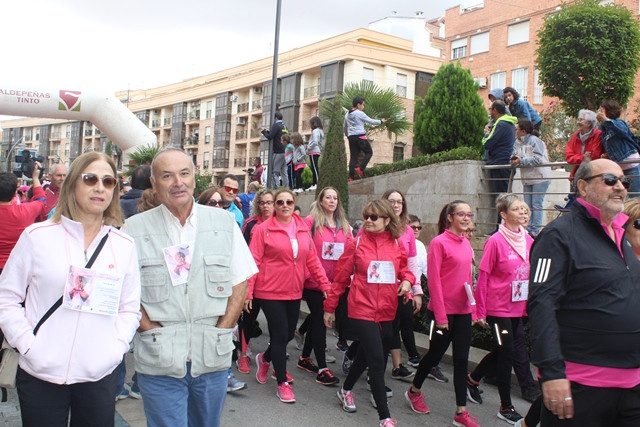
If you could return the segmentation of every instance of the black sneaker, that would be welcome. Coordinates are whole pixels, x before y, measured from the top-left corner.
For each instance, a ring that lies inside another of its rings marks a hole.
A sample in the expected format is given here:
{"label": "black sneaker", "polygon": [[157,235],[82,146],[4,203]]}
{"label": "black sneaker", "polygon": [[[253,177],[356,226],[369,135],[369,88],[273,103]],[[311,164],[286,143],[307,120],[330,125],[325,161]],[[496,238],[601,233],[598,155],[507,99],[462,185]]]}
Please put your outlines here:
{"label": "black sneaker", "polygon": [[501,405],[499,412],[497,414],[498,418],[506,421],[511,424],[517,424],[515,423],[523,418],[519,413],[518,414],[512,405],[504,409]]}
{"label": "black sneaker", "polygon": [[316,383],[327,386],[330,386],[339,384],[340,380],[333,375],[330,371],[329,369],[325,369],[317,375],[316,379]]}
{"label": "black sneaker", "polygon": [[419,355],[418,356],[410,357],[408,360],[408,364],[412,367],[417,368],[419,365],[421,358]]}
{"label": "black sneaker", "polygon": [[348,345],[346,340],[338,340],[336,344],[336,349],[341,350],[339,351],[346,352],[348,349]]}
{"label": "black sneaker", "polygon": [[527,387],[522,389],[522,398],[527,401],[531,403],[533,403],[539,396],[540,398],[541,393],[540,389],[536,386],[530,386],[532,387]]}
{"label": "black sneaker", "polygon": [[415,374],[415,372],[413,372],[407,369],[404,365],[400,364],[397,368],[393,369],[392,370],[392,378],[395,379],[404,380],[412,378]]}
{"label": "black sneaker", "polygon": [[[387,386],[385,386],[386,397],[389,398],[393,397],[393,391]],[[369,381],[369,377],[367,377],[367,386],[366,386],[368,391],[371,391],[371,387]]]}
{"label": "black sneaker", "polygon": [[437,382],[447,383],[449,380],[442,372],[439,366],[434,366],[430,371],[428,375],[428,379],[429,377]]}
{"label": "black sneaker", "polygon": [[310,358],[304,358],[300,357],[298,362],[297,365],[298,368],[312,373],[316,373],[318,372],[318,368],[313,362]]}
{"label": "black sneaker", "polygon": [[479,391],[478,384],[474,384],[471,379],[469,375],[468,377],[467,384],[467,396],[469,400],[473,403],[480,404],[482,404],[482,398]]}

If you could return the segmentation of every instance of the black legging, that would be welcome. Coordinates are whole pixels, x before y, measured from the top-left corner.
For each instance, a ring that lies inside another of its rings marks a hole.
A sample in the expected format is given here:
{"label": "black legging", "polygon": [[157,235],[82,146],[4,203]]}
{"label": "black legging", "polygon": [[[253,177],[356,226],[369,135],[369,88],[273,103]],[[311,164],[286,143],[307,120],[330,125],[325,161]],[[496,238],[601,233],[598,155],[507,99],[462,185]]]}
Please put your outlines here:
{"label": "black legging", "polygon": [[396,316],[393,322],[394,333],[392,345],[392,349],[401,349],[401,337],[407,352],[410,358],[418,355],[418,353],[415,342],[414,330],[413,329],[414,323],[413,306],[411,302],[404,304],[404,296],[400,296],[398,299],[398,307],[396,312]]}
{"label": "black legging", "polygon": [[320,156],[319,154],[315,154],[309,156],[312,175],[312,185],[316,185],[318,182],[318,176],[319,164],[318,164]]}
{"label": "black legging", "polygon": [[347,391],[352,390],[358,379],[368,366],[369,368],[368,372],[372,395],[376,404],[380,420],[391,417],[387,404],[384,375],[388,352],[390,348],[392,333],[392,321],[382,322],[379,323],[351,318],[350,321],[354,332],[359,338],[359,344],[357,353],[344,383],[343,389]]}
{"label": "black legging", "polygon": [[260,310],[260,304],[257,300],[253,300],[252,307],[249,313],[243,311],[238,321],[238,328],[240,347],[242,353],[246,353],[248,349],[249,340],[255,335],[255,328],[256,320]]}
{"label": "black legging", "polygon": [[301,357],[305,358],[309,357],[313,348],[318,368],[321,369],[327,368],[325,354],[326,342],[326,327],[323,319],[324,311],[323,307],[324,297],[321,291],[304,289],[303,293],[303,297],[307,303],[310,313],[305,322],[308,320],[309,324],[305,336],[304,344]]}
{"label": "black legging", "polygon": [[[514,349],[514,335],[513,331],[517,329],[518,325],[521,321],[521,318],[507,318],[503,317],[487,316],[486,319],[491,329],[494,340],[494,344],[492,350],[481,361],[476,368],[470,375],[472,380],[479,382],[490,368],[495,368],[498,388],[501,400],[502,407],[505,408],[512,405],[510,393],[511,387],[511,379],[512,361]],[[498,343],[498,336],[500,340]]]}
{"label": "black legging", "polygon": [[[457,406],[466,406],[466,399],[468,358],[471,339],[471,331],[472,321],[471,314],[447,314],[448,322],[448,329],[439,329],[434,327],[431,335],[431,339],[428,353],[422,358],[413,381],[413,387],[420,389],[432,368],[437,366],[450,344],[453,343],[454,387]],[[429,319],[435,319],[434,315],[432,311],[428,311]]]}
{"label": "black legging", "polygon": [[300,305],[300,300],[272,300],[258,299],[260,305],[264,313],[267,320],[270,338],[270,342],[268,347],[264,354],[264,360],[267,362],[273,362],[273,366],[276,374],[278,386],[286,381],[286,349],[287,343],[293,339],[299,313]]}

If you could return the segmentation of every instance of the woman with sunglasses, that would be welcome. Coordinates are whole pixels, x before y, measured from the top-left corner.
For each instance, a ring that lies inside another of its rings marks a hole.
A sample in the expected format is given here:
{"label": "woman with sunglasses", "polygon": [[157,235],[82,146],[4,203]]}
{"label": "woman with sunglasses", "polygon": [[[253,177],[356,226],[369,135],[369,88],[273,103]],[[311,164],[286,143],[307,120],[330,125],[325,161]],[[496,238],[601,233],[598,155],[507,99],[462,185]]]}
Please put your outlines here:
{"label": "woman with sunglasses", "polygon": [[[416,347],[414,332],[414,314],[421,309],[423,292],[419,279],[416,283],[412,283],[412,291],[414,295],[413,304],[404,304],[399,300],[398,309],[394,323],[394,344],[391,351],[393,368],[392,373],[392,379],[405,379],[410,378],[415,374],[402,364],[401,337],[407,351],[409,360],[416,366],[419,362],[419,354]],[[404,249],[408,259],[408,267],[416,278],[420,278],[419,261],[417,255],[415,233],[409,225],[408,208],[403,192],[395,189],[389,189],[383,194],[382,199],[389,201],[395,214],[404,230],[403,234],[398,239]]]}
{"label": "woman with sunglasses", "polygon": [[273,362],[278,388],[277,395],[282,402],[289,403],[295,402],[295,397],[290,384],[293,380],[286,371],[286,347],[288,342],[293,339],[298,317],[304,282],[308,274],[318,282],[320,291],[325,292],[330,288],[330,283],[318,259],[308,226],[298,215],[293,213],[295,205],[294,193],[286,188],[275,192],[275,214],[255,228],[249,247],[260,272],[250,279],[245,311],[250,312],[254,300],[260,304],[268,323],[270,339],[270,343],[266,351],[256,356],[257,371],[256,376],[257,381],[262,384],[266,383],[271,362]]}
{"label": "woman with sunglasses", "polygon": [[[333,280],[335,269],[339,258],[344,253],[344,249],[349,240],[353,239],[349,224],[336,189],[332,187],[325,187],[320,192],[315,202],[312,206],[310,214],[305,220],[311,231],[317,255],[329,281]],[[316,382],[321,385],[330,386],[340,382],[326,366],[326,329],[323,318],[324,313],[323,304],[325,296],[320,283],[310,276],[304,283],[303,297],[307,303],[310,313],[308,318],[309,326],[305,335],[302,353],[297,364],[298,368],[310,372],[317,373]],[[312,348],[316,357],[317,367],[313,362],[310,357]]]}
{"label": "woman with sunglasses", "polygon": [[331,327],[334,313],[340,297],[350,285],[348,300],[348,315],[351,327],[359,339],[359,347],[344,384],[337,394],[346,412],[355,412],[356,408],[352,391],[358,379],[368,366],[369,383],[380,421],[380,426],[387,427],[397,424],[390,415],[386,397],[384,375],[387,355],[392,343],[393,335],[393,320],[396,314],[399,296],[406,301],[412,298],[411,286],[415,281],[415,276],[407,267],[407,256],[399,240],[405,229],[387,200],[374,200],[366,205],[363,211],[364,224],[361,233],[353,240],[347,243],[344,254],[338,260],[331,289],[324,303],[324,319],[327,327]]}
{"label": "woman with sunglasses", "polygon": [[511,373],[515,350],[514,339],[515,331],[521,328],[522,317],[526,314],[526,304],[528,293],[529,267],[529,253],[533,240],[522,225],[525,220],[526,212],[524,203],[514,194],[502,194],[497,199],[496,208],[503,221],[497,233],[493,234],[486,242],[479,268],[479,274],[476,292],[476,316],[479,324],[491,329],[494,340],[494,346],[470,375],[468,380],[469,398],[473,403],[483,403],[478,388],[480,381],[487,372],[495,369],[501,404],[497,417],[513,424],[523,417],[514,408],[511,399]]}
{"label": "woman with sunglasses", "polygon": [[[237,362],[238,371],[242,373],[250,373],[250,360],[248,355],[249,349],[249,342],[256,332],[255,326],[260,307],[257,301],[253,301],[252,307],[249,313],[243,312],[240,317],[239,322],[239,330],[240,352]],[[274,210],[273,191],[264,189],[257,192],[252,203],[251,216],[244,222],[242,230],[245,240],[249,245],[255,226],[261,224],[273,215]]]}
{"label": "woman with sunglasses", "polygon": [[453,348],[453,359],[454,371],[453,380],[456,399],[456,409],[452,423],[457,426],[478,427],[477,418],[473,417],[466,411],[468,355],[471,341],[473,292],[472,287],[472,271],[473,251],[466,235],[474,216],[469,205],[464,201],[456,200],[444,206],[440,214],[438,225],[439,235],[430,241],[427,258],[427,282],[430,295],[428,306],[428,315],[431,320],[429,336],[430,340],[429,351],[421,360],[411,387],[406,391],[405,396],[414,412],[427,414],[429,409],[420,390],[431,369],[437,365],[452,342]]}
{"label": "woman with sunglasses", "polygon": [[208,188],[200,194],[198,200],[198,204],[205,205],[212,207],[222,208],[223,209],[228,210],[230,206],[230,203],[224,200],[221,193],[216,187],[213,186]]}
{"label": "woman with sunglasses", "polygon": [[[112,158],[95,151],[80,155],[72,164],[60,193],[56,211],[50,220],[32,225],[24,231],[10,256],[0,279],[0,326],[8,342],[20,352],[17,383],[23,426],[67,426],[70,417],[70,425],[113,425],[118,367],[139,324],[140,314],[140,279],[135,246],[131,238],[114,227],[122,225],[122,215],[117,187],[117,170]],[[86,290],[89,296],[81,308],[74,308],[64,296],[73,286],[75,276],[87,278]],[[103,292],[113,292],[112,299],[100,298]],[[51,309],[52,313],[45,321],[45,313]],[[33,329],[40,322],[42,327]]]}

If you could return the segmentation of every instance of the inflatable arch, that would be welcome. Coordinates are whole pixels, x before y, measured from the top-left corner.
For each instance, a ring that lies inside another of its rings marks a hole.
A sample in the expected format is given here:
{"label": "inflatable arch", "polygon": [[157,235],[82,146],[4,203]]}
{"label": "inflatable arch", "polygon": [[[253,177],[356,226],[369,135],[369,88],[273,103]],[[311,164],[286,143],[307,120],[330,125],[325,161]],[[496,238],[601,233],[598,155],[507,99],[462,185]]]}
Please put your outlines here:
{"label": "inflatable arch", "polygon": [[90,91],[49,89],[39,90],[32,88],[23,88],[16,86],[0,87],[0,114],[17,116],[62,119],[67,119],[75,121],[90,121],[115,144],[124,152],[125,156],[138,146],[157,144],[157,138],[125,105],[113,95],[95,93]]}

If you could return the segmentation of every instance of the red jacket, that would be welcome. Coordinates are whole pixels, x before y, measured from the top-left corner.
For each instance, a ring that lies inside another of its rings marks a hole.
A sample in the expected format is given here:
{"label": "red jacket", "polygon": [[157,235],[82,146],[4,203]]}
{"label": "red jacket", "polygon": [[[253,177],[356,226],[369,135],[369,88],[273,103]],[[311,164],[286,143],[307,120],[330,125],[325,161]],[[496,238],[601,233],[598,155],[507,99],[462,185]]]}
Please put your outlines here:
{"label": "red jacket", "polygon": [[306,224],[297,214],[293,214],[292,219],[295,223],[298,246],[298,257],[294,259],[291,241],[286,231],[278,224],[275,215],[262,223],[254,227],[249,247],[259,270],[258,274],[249,279],[249,286],[247,299],[257,298],[271,300],[292,300],[301,299],[307,270],[320,284],[322,292],[330,288],[330,284],[318,259],[311,237],[310,231]]}
{"label": "red jacket", "polygon": [[[579,137],[579,131],[573,134],[566,146],[565,153],[567,163],[571,164],[575,166],[571,172],[569,179],[572,180],[579,164],[583,161],[584,157],[582,150],[582,143]],[[593,134],[586,140],[584,152],[591,152],[591,160],[599,159],[602,155],[604,151],[601,142],[602,133],[599,129],[593,128]]]}
{"label": "red jacket", "polygon": [[[304,220],[311,231],[316,252],[319,260],[324,270],[329,281],[333,281],[334,273],[338,260],[328,260],[322,258],[323,242],[337,243],[341,243],[345,244],[354,238],[350,232],[345,235],[345,234],[342,228],[338,229],[339,230],[332,229],[326,225],[314,234],[312,229],[314,220],[312,216],[308,216]],[[304,285],[304,289],[315,290],[320,290],[319,283],[312,277],[308,277]]]}
{"label": "red jacket", "polygon": [[397,279],[401,281],[406,280],[413,284],[416,278],[407,266],[407,257],[404,249],[397,239],[392,238],[389,231],[379,233],[363,232],[360,236],[348,242],[343,255],[338,261],[332,285],[324,304],[324,311],[330,313],[335,312],[340,297],[344,292],[347,286],[351,285],[348,300],[348,317],[351,318],[376,322],[389,321],[394,319],[397,311],[398,299],[397,293],[398,283],[390,284],[381,284],[367,283],[367,271],[372,261],[391,261],[394,265]]}
{"label": "red jacket", "polygon": [[44,193],[41,186],[33,188],[33,196],[31,202],[23,202],[20,204],[0,205],[0,218],[2,218],[2,226],[0,229],[0,269],[3,269],[10,254],[17,242],[24,229],[35,222],[39,215],[42,213],[45,206],[44,199]]}

